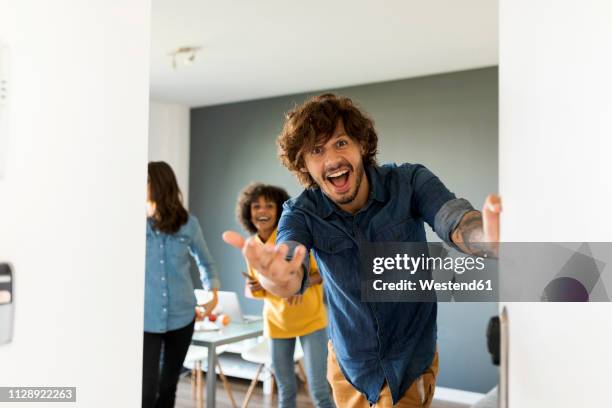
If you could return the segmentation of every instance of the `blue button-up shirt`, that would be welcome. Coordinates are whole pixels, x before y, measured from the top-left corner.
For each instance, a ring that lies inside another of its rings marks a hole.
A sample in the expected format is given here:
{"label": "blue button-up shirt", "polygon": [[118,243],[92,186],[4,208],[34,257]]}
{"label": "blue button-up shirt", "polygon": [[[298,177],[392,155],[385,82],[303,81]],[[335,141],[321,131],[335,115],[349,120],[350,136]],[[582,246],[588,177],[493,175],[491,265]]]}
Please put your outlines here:
{"label": "blue button-up shirt", "polygon": [[188,221],[175,234],[167,234],[154,229],[152,219],[147,219],[146,238],[145,302],[145,311],[144,328],[145,332],[161,333],[185,327],[194,319],[196,302],[193,283],[190,272],[190,255],[194,259],[198,267],[204,288],[216,288],[220,286],[218,272],[207,247],[198,220],[190,214]]}
{"label": "blue button-up shirt", "polygon": [[372,403],[376,402],[385,380],[390,388],[394,404],[400,399],[412,383],[431,365],[436,350],[436,325],[437,303],[413,303],[361,302],[360,285],[360,242],[426,242],[424,222],[428,223],[444,241],[449,242],[451,233],[465,213],[474,209],[466,200],[456,198],[435,175],[421,165],[405,164],[400,166],[390,165],[367,168],[370,191],[369,199],[364,207],[354,215],[341,210],[317,188],[305,190],[300,196],[287,202],[278,226],[277,243],[286,242],[292,247],[298,242],[312,249],[323,278],[326,295],[329,301],[329,333],[341,369],[348,381]]}

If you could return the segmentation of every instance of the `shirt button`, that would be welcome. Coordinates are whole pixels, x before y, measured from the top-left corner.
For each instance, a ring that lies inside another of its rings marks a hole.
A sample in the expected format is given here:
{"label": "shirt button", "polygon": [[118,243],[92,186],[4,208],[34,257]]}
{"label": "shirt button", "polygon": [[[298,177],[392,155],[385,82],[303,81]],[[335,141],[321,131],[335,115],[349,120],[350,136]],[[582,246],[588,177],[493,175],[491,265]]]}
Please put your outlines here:
{"label": "shirt button", "polygon": [[161,277],[161,280],[164,281],[165,281],[165,277]]}
{"label": "shirt button", "polygon": [[164,292],[163,295],[165,297],[168,295]]}
{"label": "shirt button", "polygon": [[163,248],[164,247],[163,244],[160,244],[160,248]]}
{"label": "shirt button", "polygon": [[163,308],[163,312],[167,312],[167,309],[165,308]]}
{"label": "shirt button", "polygon": [[160,260],[160,264],[164,264],[164,260],[162,260],[164,259]]}

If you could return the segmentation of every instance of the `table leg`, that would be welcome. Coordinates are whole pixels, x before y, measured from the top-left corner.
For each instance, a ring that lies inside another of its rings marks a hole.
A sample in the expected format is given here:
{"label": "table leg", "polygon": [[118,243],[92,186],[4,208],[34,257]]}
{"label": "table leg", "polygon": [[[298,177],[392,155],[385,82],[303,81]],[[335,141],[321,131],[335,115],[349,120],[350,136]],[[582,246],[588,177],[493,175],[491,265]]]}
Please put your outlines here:
{"label": "table leg", "polygon": [[206,378],[206,408],[214,408],[216,404],[216,358],[217,358],[215,345],[210,345],[208,348],[208,354],[207,358],[208,362],[208,366]]}
{"label": "table leg", "polygon": [[201,361],[197,361],[196,364],[196,380],[197,396],[196,401],[197,399],[197,408],[204,408],[203,383],[203,374],[202,369],[203,369]]}

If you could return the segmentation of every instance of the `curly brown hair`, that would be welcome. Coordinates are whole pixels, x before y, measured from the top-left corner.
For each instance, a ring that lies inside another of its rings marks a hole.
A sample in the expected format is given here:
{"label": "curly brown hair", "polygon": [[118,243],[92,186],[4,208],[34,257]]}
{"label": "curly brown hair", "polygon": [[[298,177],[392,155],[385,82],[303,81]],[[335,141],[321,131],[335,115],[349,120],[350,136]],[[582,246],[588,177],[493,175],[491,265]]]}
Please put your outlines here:
{"label": "curly brown hair", "polygon": [[255,182],[247,185],[239,194],[236,207],[236,216],[237,220],[245,230],[252,234],[256,233],[257,229],[251,220],[251,204],[262,196],[266,199],[275,202],[277,207],[277,216],[274,224],[277,225],[282,212],[282,204],[290,198],[286,190],[280,187]]}
{"label": "curly brown hair", "polygon": [[286,120],[283,128],[277,140],[278,153],[283,165],[295,174],[301,184],[308,188],[316,187],[316,183],[309,173],[301,170],[305,168],[304,157],[304,152],[312,149],[315,145],[326,142],[331,138],[339,120],[342,120],[347,135],[360,144],[364,152],[362,156],[364,167],[376,164],[376,160],[378,136],[374,128],[374,122],[368,115],[357,107],[349,98],[328,93],[311,98],[301,105],[296,107],[286,114]]}

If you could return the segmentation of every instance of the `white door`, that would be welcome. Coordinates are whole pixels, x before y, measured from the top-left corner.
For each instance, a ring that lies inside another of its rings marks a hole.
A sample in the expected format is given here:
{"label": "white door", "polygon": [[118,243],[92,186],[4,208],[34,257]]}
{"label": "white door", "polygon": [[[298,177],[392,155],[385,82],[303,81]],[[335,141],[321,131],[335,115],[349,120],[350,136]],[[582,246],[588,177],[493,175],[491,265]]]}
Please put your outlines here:
{"label": "white door", "polygon": [[[500,187],[504,202],[502,240],[507,241],[538,241],[557,242],[612,241],[612,159],[612,3],[606,0],[567,1],[549,0],[502,0],[500,6]],[[612,304],[509,303],[509,408],[609,407],[612,400],[610,393],[610,369],[612,363]],[[612,273],[612,265],[607,265],[603,273]]]}
{"label": "white door", "polygon": [[3,145],[6,164],[0,183],[0,262],[11,262],[15,270],[14,295],[15,316],[13,342],[0,346],[0,386],[77,386],[76,404],[57,405],[85,407],[140,407],[144,281],[145,215],[149,71],[149,29],[150,1],[69,0],[57,2],[26,0],[0,0],[0,40],[8,46],[9,100],[2,116],[8,118],[8,137]]}

